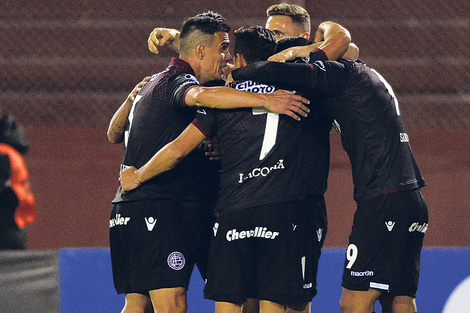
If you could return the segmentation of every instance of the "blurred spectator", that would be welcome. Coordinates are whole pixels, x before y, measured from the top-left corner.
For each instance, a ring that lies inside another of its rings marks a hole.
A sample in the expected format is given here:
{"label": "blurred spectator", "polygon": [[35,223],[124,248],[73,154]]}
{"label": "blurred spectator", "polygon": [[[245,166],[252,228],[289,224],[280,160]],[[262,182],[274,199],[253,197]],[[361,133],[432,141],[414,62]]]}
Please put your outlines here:
{"label": "blurred spectator", "polygon": [[36,205],[34,195],[30,192],[29,175],[23,157],[30,147],[29,142],[24,131],[17,123],[13,117],[7,114],[3,114],[0,119],[0,250],[21,249],[26,249],[27,232],[25,226],[35,220],[35,216]]}

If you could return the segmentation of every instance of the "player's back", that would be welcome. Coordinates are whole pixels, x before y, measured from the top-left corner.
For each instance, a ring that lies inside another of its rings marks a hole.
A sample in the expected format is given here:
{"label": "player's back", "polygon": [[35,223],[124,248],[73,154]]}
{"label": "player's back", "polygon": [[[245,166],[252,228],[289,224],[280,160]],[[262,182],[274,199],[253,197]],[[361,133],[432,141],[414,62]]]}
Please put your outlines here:
{"label": "player's back", "polygon": [[[311,175],[315,175],[315,159],[316,151],[310,143],[312,139],[309,132],[304,130],[304,121],[299,122],[285,115],[269,112],[264,109],[238,109],[229,111],[215,110],[205,110],[197,115],[197,119],[210,129],[211,135],[215,132],[220,141],[220,146],[222,153],[222,170],[217,210],[231,211],[268,203],[297,200],[304,197],[313,189]],[[244,81],[237,84],[236,89],[252,92],[270,93],[276,90],[275,87],[250,81]]]}
{"label": "player's back", "polygon": [[346,61],[341,61],[349,70],[349,77],[343,94],[328,101],[328,112],[340,123],[343,146],[349,155],[352,166],[356,201],[361,202],[380,194],[397,190],[405,190],[423,186],[424,183],[414,158],[397,100],[390,85],[379,73],[359,61]]}

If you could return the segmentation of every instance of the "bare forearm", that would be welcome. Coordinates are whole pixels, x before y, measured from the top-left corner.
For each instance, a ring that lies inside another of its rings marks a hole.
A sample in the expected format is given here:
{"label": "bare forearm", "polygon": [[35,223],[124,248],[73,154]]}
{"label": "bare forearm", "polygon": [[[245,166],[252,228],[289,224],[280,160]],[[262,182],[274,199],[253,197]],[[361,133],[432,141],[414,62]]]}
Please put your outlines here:
{"label": "bare forearm", "polygon": [[323,50],[327,56],[329,60],[336,60],[342,57],[348,49],[348,47],[351,41],[351,37],[349,31],[345,28],[338,24],[333,22],[328,21],[320,24],[320,25],[315,35],[315,42],[321,42],[318,48]]}
{"label": "bare forearm", "polygon": [[138,171],[135,167],[131,166],[122,171],[119,178],[123,192],[127,192],[140,186],[144,182],[154,177],[174,168],[184,158],[192,151],[205,139],[205,135],[198,130],[193,124],[190,124],[177,138],[163,147],[143,166]]}
{"label": "bare forearm", "polygon": [[172,48],[178,53],[180,52],[180,48],[179,43],[180,42],[179,37],[180,33],[178,31],[175,35],[175,37],[171,43]]}
{"label": "bare forearm", "polygon": [[143,86],[149,81],[151,77],[147,75],[142,81],[137,84],[128,96],[124,102],[119,108],[113,116],[110,122],[108,129],[107,135],[110,142],[115,144],[123,142],[125,129],[127,122],[129,114],[131,110],[136,96]]}
{"label": "bare forearm", "polygon": [[262,107],[266,105],[267,99],[266,95],[262,94],[252,93],[240,91],[232,88],[224,87],[193,87],[188,93],[185,99],[186,104],[190,106],[200,106],[221,109],[229,109],[247,107]]}
{"label": "bare forearm", "polygon": [[181,159],[181,158],[172,154],[171,143],[169,143],[158,152],[154,156],[151,160],[148,161],[143,167],[138,170],[134,166],[130,166],[121,171],[119,179],[122,188],[123,194],[138,187],[144,182],[158,175],[175,167]]}
{"label": "bare forearm", "polygon": [[138,183],[140,184],[154,177],[172,169],[183,159],[186,155],[177,150],[169,143],[161,149],[143,166],[136,172],[137,178]]}
{"label": "bare forearm", "polygon": [[[225,87],[205,87],[197,86],[190,89],[186,94],[185,101],[189,106],[204,106],[213,108],[224,109],[244,108],[263,107],[270,111],[275,113],[287,115],[299,121],[301,116],[306,117],[309,111],[307,105],[310,101],[298,95],[293,91],[277,90],[267,94],[251,92],[247,92]],[[259,88],[273,88],[267,87],[259,86]]]}
{"label": "bare forearm", "polygon": [[128,97],[115,113],[112,118],[109,125],[107,133],[108,140],[112,143],[115,144],[123,142],[125,128],[127,123],[127,119],[130,111],[132,107],[132,102]]}
{"label": "bare forearm", "polygon": [[153,177],[163,173],[176,167],[179,162],[195,149],[206,139],[205,135],[195,126],[193,124],[189,124],[183,132],[174,140],[163,147],[143,166],[136,172],[139,183],[149,180]]}

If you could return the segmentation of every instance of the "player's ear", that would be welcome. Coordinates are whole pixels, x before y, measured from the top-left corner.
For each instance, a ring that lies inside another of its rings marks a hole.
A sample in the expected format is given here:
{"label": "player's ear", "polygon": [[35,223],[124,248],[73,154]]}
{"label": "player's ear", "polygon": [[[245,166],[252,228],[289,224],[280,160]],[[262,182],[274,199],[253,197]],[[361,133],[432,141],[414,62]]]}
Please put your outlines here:
{"label": "player's ear", "polygon": [[205,54],[205,46],[201,44],[197,44],[195,48],[195,53],[198,59],[201,60],[204,58]]}
{"label": "player's ear", "polygon": [[310,40],[310,33],[306,32],[300,35],[300,37],[302,37],[306,39]]}
{"label": "player's ear", "polygon": [[239,68],[247,65],[246,61],[243,55],[236,53],[234,61],[235,68]]}

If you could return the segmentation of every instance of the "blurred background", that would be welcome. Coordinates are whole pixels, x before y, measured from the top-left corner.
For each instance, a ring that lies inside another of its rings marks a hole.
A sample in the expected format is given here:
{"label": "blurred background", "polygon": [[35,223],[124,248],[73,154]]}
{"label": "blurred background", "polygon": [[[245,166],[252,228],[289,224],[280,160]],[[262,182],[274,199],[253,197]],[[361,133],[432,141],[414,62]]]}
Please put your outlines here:
{"label": "blurred background", "polygon": [[[158,56],[151,54],[147,47],[147,37],[155,26],[178,28],[185,18],[210,9],[225,16],[233,30],[241,26],[266,23],[265,9],[279,1],[194,1],[162,0],[158,1],[48,0],[2,0],[0,4],[0,109],[12,114],[25,129],[31,142],[31,150],[25,157],[30,174],[32,190],[37,200],[37,219],[29,228],[29,249],[57,249],[65,247],[107,247],[110,204],[117,187],[122,145],[110,145],[105,135],[110,118],[136,84],[144,77],[164,69],[172,56],[177,56],[170,48],[163,48]],[[335,1],[291,1],[305,7],[312,17],[312,33],[322,21],[331,20],[345,26],[360,49],[360,59],[380,72],[391,84],[398,98],[416,158],[428,185],[423,190],[429,205],[430,224],[425,240],[425,246],[470,246],[470,138],[470,60],[467,54],[470,49],[470,2],[463,0],[441,0]],[[338,135],[333,133],[331,172],[327,194],[329,228],[326,247],[346,247],[355,207],[352,197],[352,184],[348,159],[341,148]]]}

